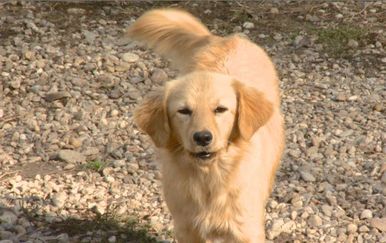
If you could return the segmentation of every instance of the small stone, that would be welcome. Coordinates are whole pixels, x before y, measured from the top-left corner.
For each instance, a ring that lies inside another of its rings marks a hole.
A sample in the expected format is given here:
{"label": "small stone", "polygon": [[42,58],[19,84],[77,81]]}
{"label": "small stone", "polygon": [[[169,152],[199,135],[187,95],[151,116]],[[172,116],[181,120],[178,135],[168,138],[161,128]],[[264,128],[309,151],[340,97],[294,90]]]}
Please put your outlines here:
{"label": "small stone", "polygon": [[338,101],[341,101],[342,102],[347,100],[348,99],[347,95],[343,94],[344,93],[340,93],[334,98]]}
{"label": "small stone", "polygon": [[270,12],[272,14],[279,14],[279,12],[278,8],[274,8],[276,7],[272,8],[271,7]]}
{"label": "small stone", "polygon": [[82,140],[78,138],[71,137],[69,141],[71,145],[75,148],[77,148],[81,147],[82,143]]}
{"label": "small stone", "polygon": [[255,27],[254,24],[255,23],[249,22],[245,22],[244,24],[243,22],[243,27],[246,29],[251,29]]}
{"label": "small stone", "polygon": [[19,89],[21,85],[21,81],[18,79],[16,79],[10,82],[10,86],[14,89]]}
{"label": "small stone", "polygon": [[65,243],[70,242],[69,237],[70,236],[66,233],[63,233],[59,235],[56,237],[56,240],[60,243]]}
{"label": "small stone", "polygon": [[386,172],[384,172],[381,178],[381,182],[382,182],[386,184]]}
{"label": "small stone", "polygon": [[139,56],[133,53],[129,52],[126,52],[128,53],[124,53],[122,56],[122,59],[123,61],[131,63],[136,62],[139,60]]}
{"label": "small stone", "polygon": [[348,47],[351,48],[356,48],[360,45],[359,44],[356,40],[350,39],[347,44]]}
{"label": "small stone", "polygon": [[60,150],[57,155],[58,159],[62,160],[68,163],[74,163],[81,162],[85,162],[86,159],[84,155],[76,151],[72,150]]}
{"label": "small stone", "polygon": [[155,69],[152,74],[151,76],[151,80],[156,83],[159,84],[161,84],[167,81],[168,77],[168,76],[165,71],[164,71],[161,69]]}
{"label": "small stone", "polygon": [[309,218],[308,223],[309,225],[313,227],[318,227],[322,225],[323,223],[322,219],[317,215],[313,215]]}
{"label": "small stone", "polygon": [[8,210],[4,210],[0,217],[0,221],[1,223],[5,223],[8,224],[13,225],[15,224],[17,220],[17,216],[12,212]]}
{"label": "small stone", "polygon": [[309,182],[315,182],[316,180],[316,179],[310,172],[303,170],[301,171],[300,172],[301,177],[304,181]]}
{"label": "small stone", "polygon": [[340,14],[336,14],[335,17],[337,19],[342,19],[343,17],[343,15],[339,13]]}
{"label": "small stone", "polygon": [[363,225],[359,227],[359,232],[368,232],[369,230],[369,228],[365,225]]}
{"label": "small stone", "polygon": [[34,53],[31,51],[27,51],[24,53],[24,57],[28,60],[31,60],[33,57]]}
{"label": "small stone", "polygon": [[86,11],[85,9],[79,8],[68,8],[67,11],[67,13],[76,15],[80,15],[85,13]]}
{"label": "small stone", "polygon": [[116,240],[116,236],[112,235],[114,236],[110,236],[108,239],[108,242],[112,243],[116,242],[117,238]]}
{"label": "small stone", "polygon": [[321,210],[322,208],[322,211],[326,216],[331,217],[332,213],[332,207],[328,205],[324,204],[326,205],[322,205]]}
{"label": "small stone", "polygon": [[347,225],[347,230],[349,233],[353,233],[357,232],[358,228],[356,224],[351,223]]}
{"label": "small stone", "polygon": [[366,210],[363,210],[360,216],[361,219],[371,219],[373,217],[372,213],[373,212],[368,209],[364,209]]}
{"label": "small stone", "polygon": [[382,112],[383,108],[383,105],[380,103],[378,103],[374,105],[373,110],[380,112]]}
{"label": "small stone", "polygon": [[373,227],[378,229],[383,232],[386,232],[386,217],[382,218],[375,218],[371,219],[370,224]]}
{"label": "small stone", "polygon": [[67,194],[64,192],[59,192],[55,194],[52,197],[52,204],[56,207],[60,208],[63,207],[67,199]]}
{"label": "small stone", "polygon": [[45,96],[45,100],[48,102],[50,102],[61,99],[71,97],[70,93],[69,93],[65,91],[61,91],[59,92],[55,92],[49,93]]}

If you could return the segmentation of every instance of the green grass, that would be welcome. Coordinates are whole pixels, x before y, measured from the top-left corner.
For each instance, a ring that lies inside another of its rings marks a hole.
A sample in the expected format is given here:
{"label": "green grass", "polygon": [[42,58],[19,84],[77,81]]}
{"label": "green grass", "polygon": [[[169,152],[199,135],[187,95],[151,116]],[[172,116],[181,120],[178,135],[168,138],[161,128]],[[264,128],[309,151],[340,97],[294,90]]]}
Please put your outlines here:
{"label": "green grass", "polygon": [[95,170],[93,171],[99,172],[103,170],[103,169],[106,165],[106,163],[99,160],[92,160],[94,161],[89,161],[86,165],[85,163],[85,168],[91,170]]}
{"label": "green grass", "polygon": [[345,25],[338,25],[340,26],[325,28],[327,29],[312,29],[311,31],[315,33],[318,37],[318,42],[322,44],[326,52],[334,56],[343,56],[350,55],[349,48],[347,44],[349,40],[356,40],[359,44],[363,42],[367,35],[366,30],[355,26]]}

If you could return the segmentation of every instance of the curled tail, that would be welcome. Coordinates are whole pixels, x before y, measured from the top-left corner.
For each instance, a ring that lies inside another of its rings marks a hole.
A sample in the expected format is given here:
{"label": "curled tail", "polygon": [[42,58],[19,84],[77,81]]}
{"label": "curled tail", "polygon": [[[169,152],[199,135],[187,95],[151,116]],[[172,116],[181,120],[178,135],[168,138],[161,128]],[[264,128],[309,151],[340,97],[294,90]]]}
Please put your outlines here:
{"label": "curled tail", "polygon": [[143,43],[165,57],[170,58],[172,62],[177,68],[181,68],[182,65],[186,64],[188,58],[192,56],[194,50],[208,43],[212,35],[206,27],[197,19],[188,13],[180,10],[172,9],[161,9],[157,10],[151,10],[143,15],[133,24],[128,28],[127,35],[132,39]]}

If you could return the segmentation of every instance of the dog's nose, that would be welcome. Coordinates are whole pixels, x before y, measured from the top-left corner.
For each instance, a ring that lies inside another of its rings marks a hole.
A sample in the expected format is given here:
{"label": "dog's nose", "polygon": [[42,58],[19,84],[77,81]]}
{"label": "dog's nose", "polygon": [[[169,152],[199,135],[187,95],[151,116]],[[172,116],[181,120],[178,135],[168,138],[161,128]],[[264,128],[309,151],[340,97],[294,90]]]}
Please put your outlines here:
{"label": "dog's nose", "polygon": [[212,135],[209,131],[203,131],[199,132],[195,132],[193,135],[193,138],[197,145],[204,146],[205,146],[209,145],[212,140],[213,136]]}

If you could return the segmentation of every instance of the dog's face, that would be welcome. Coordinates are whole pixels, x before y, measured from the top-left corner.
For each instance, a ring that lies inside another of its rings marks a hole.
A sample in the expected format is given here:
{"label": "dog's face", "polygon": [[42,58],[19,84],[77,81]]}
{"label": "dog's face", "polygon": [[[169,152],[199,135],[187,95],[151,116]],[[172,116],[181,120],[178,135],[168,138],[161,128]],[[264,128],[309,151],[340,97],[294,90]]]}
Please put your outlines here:
{"label": "dog's face", "polygon": [[266,100],[263,94],[250,87],[246,87],[229,76],[219,74],[202,72],[195,72],[168,83],[164,89],[158,91],[146,98],[135,113],[135,120],[138,126],[150,136],[157,147],[165,147],[173,151],[183,151],[198,164],[207,164],[214,160],[220,152],[226,150],[229,144],[238,139],[249,140],[256,130],[268,120],[272,112],[272,104]]}

